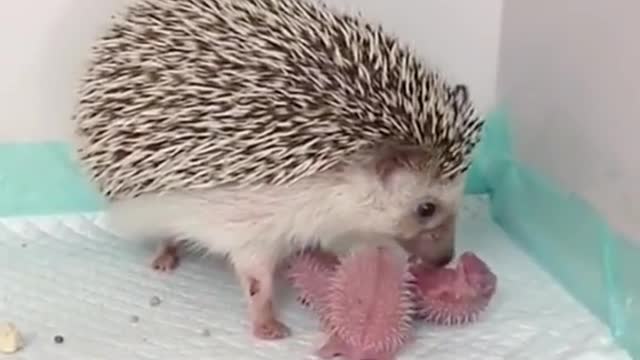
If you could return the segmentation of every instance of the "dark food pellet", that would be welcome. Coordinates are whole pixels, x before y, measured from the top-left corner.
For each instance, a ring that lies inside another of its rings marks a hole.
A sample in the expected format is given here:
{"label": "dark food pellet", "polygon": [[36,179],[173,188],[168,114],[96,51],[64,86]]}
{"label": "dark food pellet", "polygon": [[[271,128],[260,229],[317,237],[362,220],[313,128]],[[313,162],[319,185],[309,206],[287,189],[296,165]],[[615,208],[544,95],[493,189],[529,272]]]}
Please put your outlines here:
{"label": "dark food pellet", "polygon": [[149,302],[151,306],[155,306],[153,307],[160,305],[161,301],[159,297],[155,296],[153,296],[150,300]]}
{"label": "dark food pellet", "polygon": [[59,344],[64,342],[64,338],[62,336],[58,335],[54,337],[54,342]]}

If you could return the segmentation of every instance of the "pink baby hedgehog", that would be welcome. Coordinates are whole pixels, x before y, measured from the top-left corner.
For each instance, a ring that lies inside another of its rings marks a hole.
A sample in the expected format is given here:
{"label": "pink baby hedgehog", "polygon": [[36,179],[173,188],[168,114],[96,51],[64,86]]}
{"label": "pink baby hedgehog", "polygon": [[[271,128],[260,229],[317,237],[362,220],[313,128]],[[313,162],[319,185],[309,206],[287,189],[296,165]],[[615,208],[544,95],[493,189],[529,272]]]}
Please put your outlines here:
{"label": "pink baby hedgehog", "polygon": [[320,357],[326,359],[338,356],[354,360],[389,360],[394,358],[397,351],[410,339],[413,308],[412,276],[407,263],[384,247],[370,247],[339,260],[331,254],[319,251],[308,251],[293,259],[288,275],[294,286],[299,292],[299,300],[319,315],[323,330],[329,334],[329,340],[316,352]]}
{"label": "pink baby hedgehog", "polygon": [[444,325],[455,325],[468,323],[476,320],[479,315],[488,305],[490,300],[495,292],[497,281],[496,277],[485,263],[475,255],[470,252],[465,252],[459,258],[455,269],[446,268],[432,269],[419,265],[412,266],[411,271],[415,278],[416,302],[417,313],[420,318],[429,322]]}
{"label": "pink baby hedgehog", "polygon": [[299,301],[312,309],[320,318],[322,329],[329,334],[328,340],[316,353],[326,359],[338,356],[351,360],[392,360],[404,344],[411,340],[412,317],[443,325],[463,324],[475,320],[480,312],[485,309],[494,293],[497,281],[496,277],[478,257],[468,252],[461,255],[455,268],[432,269],[418,264],[411,264],[394,254],[390,249],[383,247],[370,247],[341,259],[331,254],[318,250],[308,250],[296,256],[289,261],[288,277],[298,294]]}

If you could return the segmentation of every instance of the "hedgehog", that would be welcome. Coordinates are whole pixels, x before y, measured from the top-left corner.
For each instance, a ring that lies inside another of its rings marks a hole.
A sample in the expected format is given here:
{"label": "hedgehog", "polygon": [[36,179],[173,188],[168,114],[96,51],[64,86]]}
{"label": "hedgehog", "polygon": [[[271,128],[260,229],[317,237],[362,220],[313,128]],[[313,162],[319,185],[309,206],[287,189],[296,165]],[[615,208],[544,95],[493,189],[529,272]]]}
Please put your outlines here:
{"label": "hedgehog", "polygon": [[480,313],[485,310],[496,289],[497,278],[485,263],[472,252],[461,253],[455,268],[432,268],[416,262],[403,261],[401,257],[395,257],[388,247],[379,246],[366,248],[343,257],[320,250],[310,249],[294,255],[288,261],[286,277],[298,294],[298,301],[315,312],[319,317],[322,330],[328,335],[325,343],[315,352],[319,357],[327,359],[339,356],[352,360],[372,359],[383,360],[394,359],[403,346],[414,339],[411,329],[412,320],[420,320],[439,325],[461,325],[477,320]]}
{"label": "hedgehog", "polygon": [[413,279],[408,263],[402,257],[397,255],[388,247],[378,245],[357,250],[339,259],[320,252],[309,252],[292,259],[288,275],[291,282],[300,292],[305,304],[311,307],[320,317],[322,327],[329,335],[327,341],[315,352],[319,357],[329,359],[339,355],[349,360],[392,360],[405,343],[412,341],[412,317],[414,305],[412,301],[411,283]]}
{"label": "hedgehog", "polygon": [[496,290],[497,284],[497,277],[483,261],[471,252],[464,252],[459,257],[455,268],[445,268],[433,269],[420,264],[412,264],[410,271],[415,282],[414,286],[417,318],[427,322],[442,325],[460,325],[469,323],[477,320],[479,316],[487,307]]}
{"label": "hedgehog", "polygon": [[382,237],[400,245],[409,253],[434,266],[444,266],[452,260],[455,246],[455,224],[473,149],[480,138],[483,123],[464,84],[450,82],[398,38],[375,23],[308,0],[133,0],[125,5],[92,47],[78,91],[78,99],[73,116],[75,153],[79,166],[106,201],[105,212],[110,228],[124,239],[156,243],[157,251],[151,264],[161,272],[177,267],[179,250],[186,247],[227,258],[236,274],[244,294],[253,335],[264,340],[282,339],[290,334],[288,326],[280,321],[273,299],[275,268],[292,252],[311,245],[330,249]]}

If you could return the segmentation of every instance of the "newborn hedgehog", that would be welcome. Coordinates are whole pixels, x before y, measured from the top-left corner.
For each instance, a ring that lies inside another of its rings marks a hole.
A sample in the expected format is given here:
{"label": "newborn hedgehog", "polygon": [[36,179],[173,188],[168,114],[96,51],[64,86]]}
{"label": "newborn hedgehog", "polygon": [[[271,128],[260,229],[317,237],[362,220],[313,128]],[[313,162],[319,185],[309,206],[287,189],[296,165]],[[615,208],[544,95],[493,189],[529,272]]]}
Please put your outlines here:
{"label": "newborn hedgehog", "polygon": [[460,256],[454,269],[444,268],[434,269],[420,265],[413,265],[410,270],[415,280],[417,315],[425,321],[442,325],[455,325],[468,323],[476,320],[479,315],[488,305],[495,292],[497,284],[497,278],[485,263],[471,252],[465,252]]}
{"label": "newborn hedgehog", "polygon": [[154,240],[159,244],[154,266],[165,271],[176,266],[178,245],[186,241],[210,253],[228,256],[246,293],[253,334],[262,339],[284,338],[290,330],[279,320],[272,302],[274,272],[280,261],[295,250],[312,245],[328,248],[346,245],[358,239],[390,238],[427,263],[442,267],[453,257],[455,219],[463,192],[464,179],[483,121],[479,118],[464,85],[451,85],[395,38],[363,20],[302,0],[133,0],[116,18],[106,33],[96,43],[81,86],[75,115],[77,155],[81,166],[109,202],[107,210],[112,228],[129,239]]}
{"label": "newborn hedgehog", "polygon": [[341,259],[321,251],[307,251],[291,259],[287,275],[292,284],[298,291],[301,302],[312,308],[319,316],[323,330],[328,334],[328,339],[316,353],[319,357],[327,359],[338,356],[351,360],[391,360],[404,344],[411,339],[411,318],[413,306],[411,288],[412,275],[408,268],[408,263],[384,246],[365,248]]}
{"label": "newborn hedgehog", "polygon": [[341,259],[324,251],[310,250],[291,257],[286,275],[297,292],[299,301],[319,315],[323,330],[328,334],[328,340],[316,353],[322,358],[331,358],[339,355],[348,360],[393,360],[402,346],[413,338],[410,332],[412,317],[443,325],[462,324],[476,320],[478,314],[484,310],[495,292],[497,279],[486,264],[471,252],[465,252],[460,256],[455,269],[445,268],[434,269],[418,264],[403,262],[384,247],[373,247]]}

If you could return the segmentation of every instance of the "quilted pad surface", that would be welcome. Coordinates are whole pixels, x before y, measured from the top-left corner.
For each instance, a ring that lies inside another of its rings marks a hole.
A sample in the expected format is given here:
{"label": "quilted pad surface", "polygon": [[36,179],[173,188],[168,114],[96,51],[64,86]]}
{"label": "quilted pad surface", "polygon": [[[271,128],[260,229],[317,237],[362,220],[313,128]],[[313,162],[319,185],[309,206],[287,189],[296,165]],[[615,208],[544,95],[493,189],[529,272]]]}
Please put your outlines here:
{"label": "quilted pad surface", "polygon": [[[10,359],[75,360],[139,359],[143,360],[178,359],[312,359],[311,353],[322,340],[315,317],[295,303],[289,290],[283,287],[279,301],[283,319],[293,330],[293,337],[283,341],[268,343],[253,340],[248,333],[243,300],[233,275],[221,260],[187,257],[173,274],[159,274],[150,269],[149,262],[153,250],[120,240],[106,228],[101,214],[80,214],[69,216],[0,219],[0,322],[10,321],[16,324],[26,337],[26,347]],[[504,233],[488,217],[485,200],[470,196],[466,201],[459,228],[459,249],[476,251],[493,268],[499,279],[497,296],[479,322],[468,326],[452,328],[421,326],[418,331],[418,341],[403,352],[399,359],[485,360],[500,359],[516,360],[521,359],[628,359],[624,352],[612,344],[605,327],[574,300],[541,269],[508,239]],[[58,345],[52,340],[57,334],[64,337],[64,343]],[[155,296],[161,300],[157,306],[150,306],[150,299]]]}

